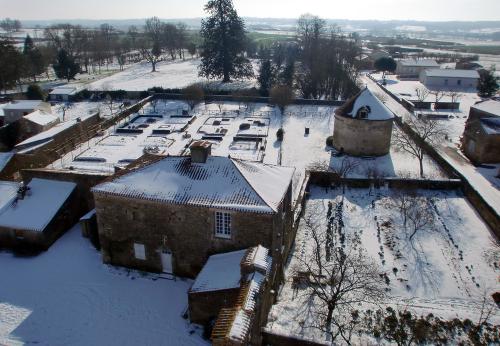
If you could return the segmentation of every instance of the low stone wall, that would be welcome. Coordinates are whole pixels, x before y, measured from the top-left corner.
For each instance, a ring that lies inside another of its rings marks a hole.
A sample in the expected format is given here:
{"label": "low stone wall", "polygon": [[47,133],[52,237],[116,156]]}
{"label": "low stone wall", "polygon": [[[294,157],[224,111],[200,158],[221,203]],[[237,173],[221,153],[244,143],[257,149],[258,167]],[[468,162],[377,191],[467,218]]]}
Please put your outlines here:
{"label": "low stone wall", "polygon": [[40,169],[23,169],[21,172],[22,181],[28,182],[35,178],[71,182],[75,183],[77,185],[76,194],[76,198],[78,201],[78,215],[82,216],[86,213],[94,208],[94,200],[93,195],[90,189],[108,178],[110,176],[103,174],[91,174],[79,172],[75,172],[66,170]]}
{"label": "low stone wall", "polygon": [[322,346],[327,344],[318,343],[311,341],[305,340],[290,336],[282,335],[265,330],[262,330],[262,345],[277,346]]}

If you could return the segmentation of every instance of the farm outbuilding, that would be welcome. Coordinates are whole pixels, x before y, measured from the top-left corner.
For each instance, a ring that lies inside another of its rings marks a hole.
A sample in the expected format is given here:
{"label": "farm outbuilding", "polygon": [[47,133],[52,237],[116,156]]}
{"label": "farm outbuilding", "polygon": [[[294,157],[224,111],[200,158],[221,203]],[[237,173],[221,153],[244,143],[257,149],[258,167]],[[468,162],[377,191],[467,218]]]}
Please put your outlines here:
{"label": "farm outbuilding", "polygon": [[479,80],[479,73],[475,70],[439,69],[431,69],[427,70],[423,70],[420,74],[420,82],[428,88],[435,88],[437,87],[442,88],[463,89],[476,88]]}

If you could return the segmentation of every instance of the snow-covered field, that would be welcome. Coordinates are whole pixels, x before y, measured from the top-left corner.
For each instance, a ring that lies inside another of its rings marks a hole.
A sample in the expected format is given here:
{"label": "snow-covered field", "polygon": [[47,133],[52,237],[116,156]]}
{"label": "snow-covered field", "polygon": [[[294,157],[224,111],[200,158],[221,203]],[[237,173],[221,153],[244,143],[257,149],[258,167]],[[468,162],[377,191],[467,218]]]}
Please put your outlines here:
{"label": "snow-covered field", "polygon": [[[213,89],[233,90],[251,88],[256,86],[256,79],[251,79],[224,84],[219,81],[209,81],[198,76],[198,67],[201,61],[200,59],[187,59],[189,60],[164,61],[157,63],[157,72],[151,72],[151,64],[147,62],[142,62],[135,64],[123,71],[90,84],[89,90],[113,90],[142,91],[153,87],[172,88],[183,88],[194,83],[203,83]],[[257,62],[253,62],[255,71],[257,72]]]}
{"label": "snow-covered field", "polygon": [[[500,289],[500,284],[497,279],[500,272],[500,246],[486,225],[458,191],[429,191],[417,190],[413,192],[432,217],[430,221],[411,238],[410,226],[404,228],[402,215],[396,206],[400,194],[397,190],[359,189],[347,188],[343,197],[341,188],[327,191],[323,188],[312,187],[304,215],[313,215],[321,226],[321,232],[327,232],[329,202],[338,213],[334,213],[334,222],[343,225],[340,231],[333,234],[333,246],[342,246],[342,239],[345,235],[345,246],[352,246],[352,240],[357,238],[369,257],[377,263],[381,277],[385,277],[385,284],[388,295],[384,304],[400,309],[408,309],[420,315],[430,313],[446,319],[456,318],[477,320],[480,312],[477,303],[486,293],[489,299],[490,294]],[[286,282],[281,290],[277,303],[271,310],[267,327],[271,332],[322,341],[327,337],[315,328],[307,328],[312,317],[309,296],[302,294],[303,288],[292,288],[293,273],[302,268],[300,258],[311,252],[312,238],[302,221],[299,228],[292,256],[286,270]],[[500,323],[500,315],[495,307],[492,322]],[[361,311],[368,306],[360,306]],[[412,193],[406,189],[405,194]]]}
{"label": "snow-covered field", "polygon": [[82,238],[79,226],[75,226],[45,253],[33,258],[16,257],[10,253],[0,253],[0,345],[36,344],[41,345],[202,345],[209,344],[201,338],[201,328],[190,324],[182,317],[187,307],[187,292],[192,281],[182,280],[173,281],[161,279],[156,275],[136,272],[112,267],[102,264],[100,253],[95,250],[87,239]]}

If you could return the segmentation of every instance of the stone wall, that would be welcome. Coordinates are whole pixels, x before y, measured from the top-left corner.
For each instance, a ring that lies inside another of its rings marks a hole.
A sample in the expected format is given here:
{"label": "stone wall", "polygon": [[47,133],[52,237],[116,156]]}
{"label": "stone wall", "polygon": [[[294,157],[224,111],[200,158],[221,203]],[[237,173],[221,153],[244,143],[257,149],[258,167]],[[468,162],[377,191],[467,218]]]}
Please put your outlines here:
{"label": "stone wall", "polygon": [[81,216],[94,208],[94,199],[93,194],[90,189],[110,177],[108,175],[100,174],[92,174],[73,171],[48,169],[43,168],[41,169],[25,169],[21,171],[21,176],[23,181],[28,182],[35,178],[71,182],[75,183],[77,185],[76,192],[76,198],[78,201],[77,213]]}
{"label": "stone wall", "polygon": [[379,156],[386,155],[390,149],[393,123],[393,119],[380,121],[361,119],[355,119],[335,114],[335,121],[333,143],[334,147],[338,150],[342,150],[349,155],[358,156]]}
{"label": "stone wall", "polygon": [[[180,276],[195,277],[201,269],[210,255],[243,249],[261,244],[271,250],[277,241],[277,234],[284,232],[276,228],[276,215],[235,212],[230,212],[232,216],[232,239],[224,239],[215,237],[214,232],[215,213],[218,209],[182,205],[164,204],[153,201],[127,198],[96,193],[95,200],[100,240],[104,262],[154,272],[162,272],[161,253],[162,249],[169,249],[173,254],[172,262],[174,273]],[[146,253],[146,260],[136,259],[134,255],[134,243],[145,245]]]}

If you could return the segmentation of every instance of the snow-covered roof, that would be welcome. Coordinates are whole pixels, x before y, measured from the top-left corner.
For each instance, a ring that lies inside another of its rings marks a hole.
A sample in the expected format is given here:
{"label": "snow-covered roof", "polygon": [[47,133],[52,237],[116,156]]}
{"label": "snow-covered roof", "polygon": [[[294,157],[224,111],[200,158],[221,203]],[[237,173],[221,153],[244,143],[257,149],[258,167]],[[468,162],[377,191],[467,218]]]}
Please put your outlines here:
{"label": "snow-covered roof", "polygon": [[0,212],[0,227],[42,232],[52,220],[74,190],[76,188],[76,184],[69,182],[64,182],[34,178],[28,185],[29,190],[23,199],[19,200],[15,199]]}
{"label": "snow-covered roof", "polygon": [[249,265],[258,270],[262,273],[268,273],[271,267],[272,263],[272,259],[269,255],[269,250],[261,245],[257,246],[249,249],[244,259],[245,265]]}
{"label": "snow-covered roof", "polygon": [[496,135],[500,134],[500,118],[481,118],[480,121],[481,126],[485,132],[489,135]]}
{"label": "snow-covered roof", "polygon": [[31,137],[20,143],[15,146],[16,149],[21,149],[41,144],[50,141],[55,136],[61,132],[75,125],[77,123],[76,119],[58,124],[51,128],[36,135]]}
{"label": "snow-covered roof", "polygon": [[229,333],[229,338],[238,341],[243,342],[245,341],[250,330],[252,318],[251,318],[250,314],[240,309],[236,314]]}
{"label": "snow-covered roof", "polygon": [[92,210],[88,212],[88,213],[81,217],[79,221],[82,221],[89,220],[96,214],[96,210],[94,209],[92,209]]}
{"label": "snow-covered roof", "polygon": [[399,63],[404,66],[413,67],[439,67],[439,65],[435,60],[427,59],[417,59],[419,60],[411,59],[406,59],[404,60],[400,60]]}
{"label": "snow-covered roof", "polygon": [[424,70],[422,73],[429,77],[437,77],[460,78],[469,78],[478,79],[479,77],[479,73],[475,70],[468,70],[446,69],[430,69],[428,70]]}
{"label": "snow-covered roof", "polygon": [[14,182],[4,181],[0,181],[0,212],[10,204],[16,196],[19,185],[18,184]]}
{"label": "snow-covered roof", "polygon": [[247,162],[225,157],[210,156],[205,163],[192,163],[190,157],[169,157],[118,178],[110,182],[103,183],[93,188],[93,192],[133,198],[152,200],[170,204],[181,204],[241,211],[245,212],[272,213],[276,212],[291,184],[294,168],[276,166],[253,162]]}
{"label": "snow-covered roof", "polygon": [[50,92],[50,95],[74,95],[78,92],[78,88],[76,87],[65,86],[61,87],[57,87],[53,89],[54,90]]}
{"label": "snow-covered roof", "polygon": [[[373,94],[371,90],[366,87],[366,88],[345,103],[342,107],[338,109],[337,114],[348,117],[357,118],[367,120],[388,120],[394,118],[394,114]],[[366,116],[359,116],[363,111]]]}
{"label": "snow-covered roof", "polygon": [[243,250],[233,252],[215,255],[211,255],[201,271],[198,275],[190,291],[191,292],[204,292],[215,291],[239,288],[240,284],[241,274],[240,263],[247,250]]}
{"label": "snow-covered roof", "polygon": [[261,290],[262,285],[266,278],[262,273],[255,272],[250,280],[248,284],[248,291],[242,306],[245,311],[254,311],[255,309],[258,296]]}
{"label": "snow-covered roof", "polygon": [[2,171],[14,155],[14,153],[12,152],[0,152],[0,172]]}
{"label": "snow-covered roof", "polygon": [[3,108],[9,110],[20,110],[31,109],[35,109],[41,105],[42,104],[44,104],[44,101],[40,100],[20,100],[16,101],[12,101],[11,103],[6,104]]}
{"label": "snow-covered roof", "polygon": [[37,110],[23,117],[27,120],[42,126],[44,126],[55,123],[59,122],[59,117],[56,116],[56,115],[39,110]]}
{"label": "snow-covered roof", "polygon": [[480,111],[488,113],[492,115],[499,116],[500,118],[500,103],[499,101],[491,100],[486,100],[488,101],[481,102],[476,104],[470,107]]}

